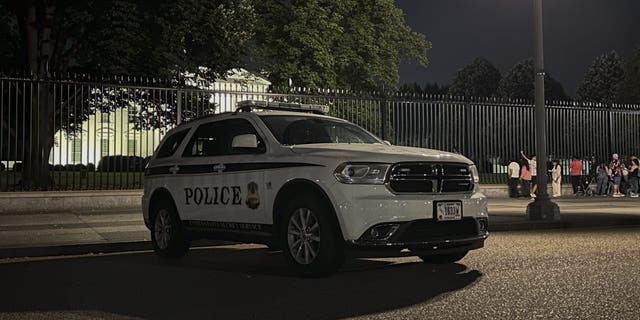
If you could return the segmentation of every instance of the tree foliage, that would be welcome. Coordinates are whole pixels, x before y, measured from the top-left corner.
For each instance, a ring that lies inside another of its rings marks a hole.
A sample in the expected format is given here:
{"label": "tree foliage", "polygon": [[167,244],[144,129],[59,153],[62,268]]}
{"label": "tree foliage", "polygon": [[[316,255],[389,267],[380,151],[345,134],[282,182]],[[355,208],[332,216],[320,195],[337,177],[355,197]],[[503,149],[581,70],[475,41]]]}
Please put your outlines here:
{"label": "tree foliage", "polygon": [[448,94],[450,86],[451,85],[440,85],[436,82],[432,82],[434,83],[426,83],[424,87],[424,93],[428,94],[439,95],[443,95]]}
{"label": "tree foliage", "polygon": [[615,102],[619,95],[618,91],[624,76],[623,62],[620,56],[614,51],[596,57],[592,64],[587,71],[577,88],[576,95],[576,99],[580,101],[601,102],[608,103]]}
{"label": "tree foliage", "polygon": [[405,24],[401,9],[396,7],[392,0],[346,0],[342,1],[324,0],[291,0],[289,1],[256,1],[257,20],[252,55],[257,66],[268,74],[269,79],[276,85],[289,85],[289,78],[294,86],[318,88],[338,88],[364,90],[373,89],[385,85],[390,89],[397,89],[399,80],[398,67],[401,62],[413,62],[423,66],[428,65],[427,54],[430,44],[423,35],[413,31]]}
{"label": "tree foliage", "polygon": [[449,90],[449,86],[445,85],[440,85],[436,82],[431,83],[427,83],[423,86],[422,86],[416,82],[411,83],[405,83],[401,85],[398,91],[401,93],[407,93],[417,95],[444,95],[448,94]]}
{"label": "tree foliage", "polygon": [[[515,99],[520,99],[533,100],[535,91],[534,88],[534,81],[535,77],[534,72],[533,61],[529,59],[518,63],[511,68],[503,77],[498,85],[497,94],[499,97]],[[561,83],[554,79],[546,72],[545,79],[545,99],[550,100],[570,100],[565,92]]]}
{"label": "tree foliage", "polygon": [[16,59],[22,59],[22,63],[14,67],[27,68],[41,78],[56,72],[81,72],[125,75],[172,76],[178,71],[193,70],[199,66],[207,66],[214,72],[221,73],[238,65],[247,40],[252,36],[252,28],[255,16],[250,0],[227,1],[223,0],[160,0],[156,1],[94,0],[81,1],[67,0],[50,1],[38,0],[25,1],[11,0],[0,0],[0,6],[6,9],[8,22],[19,34],[2,32],[2,38],[12,34],[10,45],[19,49],[6,56]]}
{"label": "tree foliage", "polygon": [[21,63],[22,58],[16,53],[22,52],[19,28],[16,17],[9,10],[6,3],[0,2],[0,45],[0,67],[0,71],[7,71],[13,69]]}
{"label": "tree foliage", "polygon": [[484,97],[494,96],[498,87],[501,78],[500,71],[490,62],[483,58],[479,57],[472,60],[474,61],[459,70],[449,89],[449,94],[459,96]]}
{"label": "tree foliage", "polygon": [[640,104],[640,47],[638,47],[625,65],[624,68],[624,77],[620,84],[620,88],[618,91],[618,102],[634,104]]}
{"label": "tree foliage", "polygon": [[412,94],[420,95],[425,93],[424,88],[417,83],[418,82],[415,82],[411,83],[405,83],[401,85],[398,91],[401,93],[405,93]]}
{"label": "tree foliage", "polygon": [[[160,0],[156,1],[92,0],[83,1],[65,0],[0,0],[0,40],[4,40],[0,68],[17,71],[28,70],[34,79],[49,80],[57,74],[68,72],[85,72],[95,74],[141,75],[171,77],[186,71],[199,71],[198,66],[204,66],[210,75],[218,75],[238,65],[246,42],[252,35],[254,13],[251,0]],[[77,131],[79,123],[97,110],[107,110],[128,105],[133,102],[139,104],[150,101],[143,91],[117,90],[94,92],[90,101],[77,102],[77,96],[82,97],[82,85],[64,95],[56,94],[50,82],[43,82],[32,90],[21,91],[16,85],[15,99],[22,101],[24,120],[13,123],[2,123],[3,131],[24,133],[17,137],[24,148],[19,159],[15,152],[12,160],[23,160],[22,188],[49,189],[48,160],[57,130]],[[142,104],[145,110],[152,109],[149,114],[167,114],[166,106],[176,105],[170,101]],[[1,111],[17,114],[18,103],[9,104]],[[136,123],[137,127],[162,122],[159,118],[148,123]],[[70,121],[59,121],[64,114]],[[86,103],[90,108],[78,107]]]}

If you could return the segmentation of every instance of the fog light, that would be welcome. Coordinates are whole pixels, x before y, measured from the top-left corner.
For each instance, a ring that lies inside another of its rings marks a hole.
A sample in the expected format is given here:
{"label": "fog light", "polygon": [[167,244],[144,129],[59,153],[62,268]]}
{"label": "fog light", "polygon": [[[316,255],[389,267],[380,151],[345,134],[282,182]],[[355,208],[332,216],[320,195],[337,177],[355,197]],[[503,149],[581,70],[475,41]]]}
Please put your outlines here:
{"label": "fog light", "polygon": [[484,219],[479,219],[478,222],[480,232],[483,233],[488,231],[488,221]]}
{"label": "fog light", "polygon": [[381,224],[383,225],[378,225],[371,228],[362,236],[362,240],[375,241],[380,241],[387,240],[392,237],[399,227],[399,224]]}

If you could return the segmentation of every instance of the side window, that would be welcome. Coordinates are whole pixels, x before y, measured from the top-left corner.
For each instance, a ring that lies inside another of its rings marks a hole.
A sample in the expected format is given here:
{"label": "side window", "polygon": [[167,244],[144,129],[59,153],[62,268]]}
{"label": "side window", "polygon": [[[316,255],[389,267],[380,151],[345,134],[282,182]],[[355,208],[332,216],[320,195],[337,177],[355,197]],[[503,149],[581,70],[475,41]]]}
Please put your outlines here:
{"label": "side window", "polygon": [[[239,154],[249,154],[264,153],[266,149],[263,141],[251,123],[244,119],[231,119],[207,123],[199,126],[193,135],[183,154],[184,157],[211,156],[215,156]],[[233,147],[234,138],[245,135],[251,135],[255,136],[256,142],[256,147]]]}
{"label": "side window", "polygon": [[190,129],[186,129],[175,133],[168,137],[163,144],[159,149],[156,158],[163,158],[171,156],[178,148],[185,137],[189,130]]}

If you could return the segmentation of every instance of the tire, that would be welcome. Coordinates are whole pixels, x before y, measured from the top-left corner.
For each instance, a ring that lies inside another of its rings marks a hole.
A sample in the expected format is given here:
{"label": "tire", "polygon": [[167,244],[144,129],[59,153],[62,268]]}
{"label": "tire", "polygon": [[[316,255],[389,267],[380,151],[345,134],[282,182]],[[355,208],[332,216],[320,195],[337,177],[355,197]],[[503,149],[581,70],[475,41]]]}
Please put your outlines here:
{"label": "tire", "polygon": [[155,206],[151,223],[151,238],[154,251],[159,257],[171,259],[179,258],[185,255],[189,249],[190,245],[190,241],[186,236],[182,223],[173,204],[166,201],[164,201]]}
{"label": "tire", "polygon": [[464,252],[446,254],[426,255],[419,255],[420,259],[427,263],[438,264],[451,264],[457,262],[466,256],[469,251],[462,251]]}
{"label": "tire", "polygon": [[331,217],[332,211],[322,200],[312,196],[302,196],[292,200],[287,207],[286,214],[280,227],[280,241],[286,260],[298,275],[305,277],[322,277],[327,276],[336,271],[344,262],[344,250],[343,239],[338,226]]}

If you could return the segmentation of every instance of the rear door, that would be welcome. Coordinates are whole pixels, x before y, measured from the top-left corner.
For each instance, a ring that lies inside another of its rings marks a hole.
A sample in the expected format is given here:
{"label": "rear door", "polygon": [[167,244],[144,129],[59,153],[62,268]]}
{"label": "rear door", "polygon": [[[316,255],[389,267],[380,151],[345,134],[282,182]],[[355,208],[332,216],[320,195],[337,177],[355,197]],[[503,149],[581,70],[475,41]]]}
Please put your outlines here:
{"label": "rear door", "polygon": [[[238,227],[247,224],[263,224],[267,222],[262,195],[265,183],[264,173],[259,164],[267,151],[262,134],[256,128],[251,119],[243,118],[233,118],[205,123],[196,128],[184,149],[177,174],[179,181],[171,192],[179,195],[178,205],[184,219],[199,222],[209,222],[207,226],[226,229],[247,229]],[[240,136],[245,137],[255,135],[256,147],[234,147],[233,142]]]}

